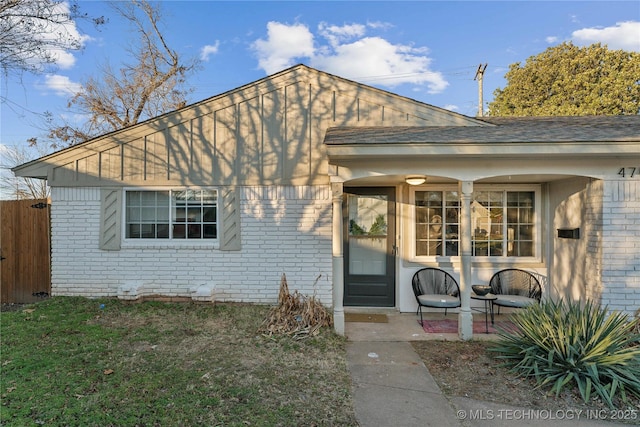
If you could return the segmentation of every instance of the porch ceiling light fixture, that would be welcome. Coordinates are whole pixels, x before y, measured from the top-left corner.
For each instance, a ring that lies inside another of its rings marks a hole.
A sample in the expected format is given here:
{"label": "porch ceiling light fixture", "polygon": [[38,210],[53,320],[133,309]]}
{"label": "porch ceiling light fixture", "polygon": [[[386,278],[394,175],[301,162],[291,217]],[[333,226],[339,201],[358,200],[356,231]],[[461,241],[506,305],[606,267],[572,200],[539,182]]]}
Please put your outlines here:
{"label": "porch ceiling light fixture", "polygon": [[413,176],[408,176],[405,178],[405,182],[410,185],[414,185],[413,186],[422,184],[426,181],[426,177],[422,175],[411,175]]}

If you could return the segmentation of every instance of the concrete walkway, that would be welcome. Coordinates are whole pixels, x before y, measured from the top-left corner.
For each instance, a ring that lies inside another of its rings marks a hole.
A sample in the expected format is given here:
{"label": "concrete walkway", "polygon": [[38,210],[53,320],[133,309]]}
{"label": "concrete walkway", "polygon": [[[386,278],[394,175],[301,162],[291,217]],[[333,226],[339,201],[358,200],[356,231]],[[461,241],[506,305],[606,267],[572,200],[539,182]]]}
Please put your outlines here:
{"label": "concrete walkway", "polygon": [[[353,396],[356,414],[360,427],[463,426],[535,426],[588,427],[605,426],[609,427],[628,425],[608,421],[612,415],[608,412],[594,413],[559,411],[550,411],[543,408],[534,409],[520,408],[463,398],[449,398],[444,395],[422,361],[409,342],[413,340],[457,340],[457,334],[426,334],[417,323],[415,314],[388,314],[389,323],[346,323],[345,330],[348,339],[347,348],[347,363],[352,378]],[[493,339],[491,335],[477,334],[474,339]]]}

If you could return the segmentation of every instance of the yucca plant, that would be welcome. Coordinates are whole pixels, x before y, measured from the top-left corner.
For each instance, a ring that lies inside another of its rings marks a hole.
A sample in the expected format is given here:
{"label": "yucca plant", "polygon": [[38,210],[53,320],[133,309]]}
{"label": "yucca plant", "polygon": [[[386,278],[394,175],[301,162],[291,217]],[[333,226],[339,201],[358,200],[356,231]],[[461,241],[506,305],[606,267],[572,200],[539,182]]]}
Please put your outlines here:
{"label": "yucca plant", "polygon": [[583,305],[578,302],[544,301],[512,314],[513,328],[501,330],[499,342],[490,350],[498,353],[497,357],[518,376],[534,378],[539,387],[551,386],[551,390],[558,396],[564,387],[577,386],[583,400],[587,402],[594,392],[613,409],[615,396],[619,396],[626,403],[628,394],[640,397],[640,335],[635,330],[635,323],[619,312],[611,312],[595,303],[587,302]]}

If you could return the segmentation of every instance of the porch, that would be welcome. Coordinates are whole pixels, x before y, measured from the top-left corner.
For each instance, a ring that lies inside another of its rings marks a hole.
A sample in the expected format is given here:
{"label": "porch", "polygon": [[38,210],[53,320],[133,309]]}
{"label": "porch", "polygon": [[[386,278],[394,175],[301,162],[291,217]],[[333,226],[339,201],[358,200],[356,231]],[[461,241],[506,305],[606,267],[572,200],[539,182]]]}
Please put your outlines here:
{"label": "porch", "polygon": [[[543,298],[590,299],[631,315],[639,303],[632,290],[637,287],[638,277],[634,256],[637,252],[637,242],[630,238],[630,224],[636,224],[639,188],[635,165],[638,157],[638,117],[568,117],[484,118],[480,121],[463,125],[340,127],[328,128],[325,138],[333,196],[333,294],[336,331],[345,334],[344,311],[352,307],[394,307],[397,311],[411,313],[415,308],[415,300],[408,286],[415,271],[422,267],[438,267],[454,274],[460,286],[462,327],[460,334],[463,339],[471,339],[471,284],[486,282],[498,270],[513,267],[529,270],[543,278]],[[395,199],[389,199],[387,245],[354,261],[348,252],[351,236],[360,250],[365,246],[366,238],[381,240],[377,218],[362,222],[357,209],[374,208],[375,202],[358,204],[360,196],[367,196],[361,188],[395,188]],[[367,295],[355,287],[370,286],[373,296],[384,294],[382,284],[388,284],[385,303],[348,300],[347,295]],[[396,263],[387,261],[385,283],[371,281],[372,273],[383,270],[383,254]],[[356,325],[367,328],[390,329],[391,325]],[[361,261],[376,261],[377,269]],[[353,206],[353,215],[342,215],[343,210],[348,211]]]}
{"label": "porch", "polygon": [[[415,313],[401,313],[396,310],[390,310],[379,309],[365,310],[361,309],[351,310],[347,308],[345,312],[345,335],[349,341],[358,342],[401,342],[435,340],[461,340],[459,333],[426,333],[419,323],[419,317]],[[372,322],[348,321],[351,313],[386,315],[387,322]],[[458,320],[458,313],[452,311],[445,316],[443,312],[423,312],[424,321],[448,319]],[[496,340],[499,335],[495,333],[473,333],[473,340]],[[484,323],[485,319],[483,313],[473,313],[473,321]],[[495,314],[495,322],[502,322],[508,319],[509,314]]]}

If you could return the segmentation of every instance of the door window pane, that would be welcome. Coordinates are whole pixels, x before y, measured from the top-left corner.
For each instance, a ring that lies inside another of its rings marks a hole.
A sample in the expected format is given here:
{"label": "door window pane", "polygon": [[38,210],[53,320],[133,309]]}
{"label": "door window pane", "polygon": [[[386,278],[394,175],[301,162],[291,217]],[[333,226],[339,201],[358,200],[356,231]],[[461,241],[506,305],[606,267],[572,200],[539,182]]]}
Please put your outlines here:
{"label": "door window pane", "polygon": [[352,236],[386,236],[387,232],[387,196],[362,196],[350,195],[348,200],[349,206],[349,234]]}
{"label": "door window pane", "polygon": [[388,204],[387,197],[382,195],[371,196],[367,195],[348,195],[348,214],[349,222],[348,226],[349,240],[349,273],[353,275],[386,275],[387,250],[387,238]]}

